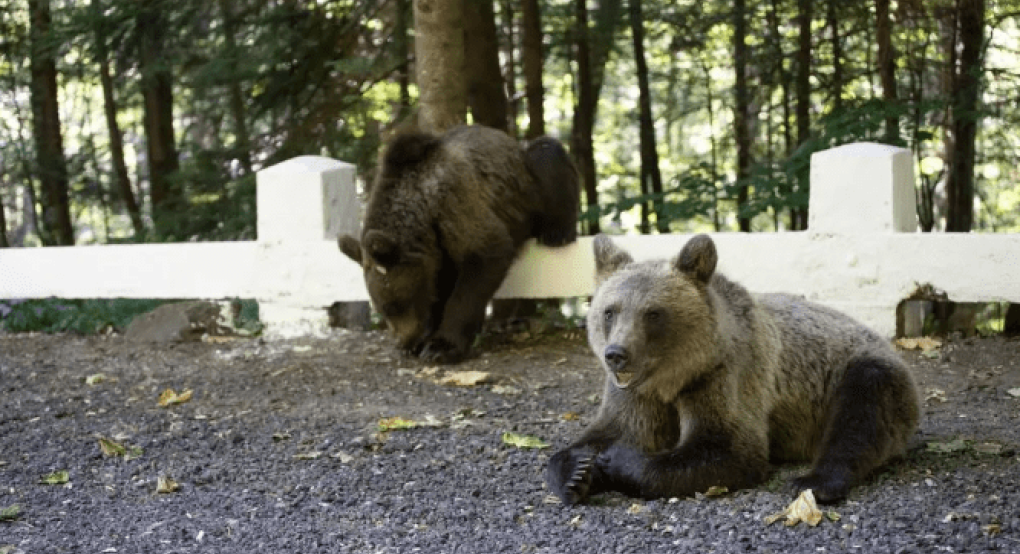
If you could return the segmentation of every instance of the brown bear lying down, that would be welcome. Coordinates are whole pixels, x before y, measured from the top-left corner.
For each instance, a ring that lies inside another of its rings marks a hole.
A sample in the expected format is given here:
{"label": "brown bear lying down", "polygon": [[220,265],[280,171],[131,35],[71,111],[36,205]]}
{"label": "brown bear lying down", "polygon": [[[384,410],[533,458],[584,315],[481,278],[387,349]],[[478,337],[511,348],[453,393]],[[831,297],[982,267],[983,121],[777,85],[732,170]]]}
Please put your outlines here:
{"label": "brown bear lying down", "polygon": [[770,461],[812,461],[810,473],[793,481],[796,490],[811,489],[820,502],[835,502],[889,458],[903,453],[919,422],[919,399],[910,371],[886,340],[846,315],[795,296],[779,294],[753,295],[715,271],[717,255],[713,241],[706,234],[692,238],[674,259],[635,263],[629,254],[601,235],[595,238],[596,288],[588,316],[588,340],[607,375],[599,415],[575,443],[551,457],[545,477],[549,488],[567,504],[585,501],[592,494],[613,490],[644,498],[689,496],[717,485],[733,489],[752,486],[766,480]]}

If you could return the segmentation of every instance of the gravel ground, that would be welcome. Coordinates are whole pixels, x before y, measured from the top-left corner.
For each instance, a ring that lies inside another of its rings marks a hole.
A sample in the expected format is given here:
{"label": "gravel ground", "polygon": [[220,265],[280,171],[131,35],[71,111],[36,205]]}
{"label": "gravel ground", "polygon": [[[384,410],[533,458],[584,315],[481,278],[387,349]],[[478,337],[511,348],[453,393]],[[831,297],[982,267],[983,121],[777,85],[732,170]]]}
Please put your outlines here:
{"label": "gravel ground", "polygon": [[[1020,341],[997,338],[953,341],[927,355],[904,351],[925,391],[925,417],[911,453],[831,508],[839,521],[823,520],[817,527],[765,525],[764,517],[782,510],[791,500],[782,483],[805,467],[780,466],[768,484],[718,497],[640,501],[613,494],[597,497],[592,505],[568,508],[554,502],[543,486],[542,471],[551,453],[567,444],[595,414],[602,376],[578,332],[530,337],[526,333],[490,340],[483,354],[453,368],[433,368],[393,355],[389,339],[377,333],[338,332],[329,338],[264,343],[253,339],[171,345],[139,345],[118,337],[0,335],[0,508],[17,514],[0,515],[0,553],[342,552],[547,553],[636,552],[1020,552],[1020,397]],[[451,372],[486,371],[489,381],[467,388],[437,382]],[[536,436],[552,444],[547,449],[520,449],[502,442],[506,432]],[[190,401],[163,408],[156,400],[166,388],[194,391]],[[417,428],[379,432],[379,420],[397,416],[421,423]],[[109,438],[128,448],[128,456],[104,456],[98,437]],[[55,471],[67,471],[67,483],[46,485],[41,480]],[[160,476],[180,484],[175,492],[157,493]]]}

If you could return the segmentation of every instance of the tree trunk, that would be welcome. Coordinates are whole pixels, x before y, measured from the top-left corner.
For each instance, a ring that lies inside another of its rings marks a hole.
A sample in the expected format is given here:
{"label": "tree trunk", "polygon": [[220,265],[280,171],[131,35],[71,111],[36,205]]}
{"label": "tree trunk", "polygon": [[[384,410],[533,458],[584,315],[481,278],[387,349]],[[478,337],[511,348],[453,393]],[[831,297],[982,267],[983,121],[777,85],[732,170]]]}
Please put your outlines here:
{"label": "tree trunk", "polygon": [[656,216],[656,228],[661,233],[669,233],[669,223],[663,211],[663,187],[657,151],[657,144],[652,114],[651,97],[644,47],[644,32],[641,0],[630,0],[630,20],[639,89],[639,110],[641,167],[640,174],[643,190],[649,190],[656,197],[652,202]]}
{"label": "tree trunk", "polygon": [[508,107],[499,60],[499,44],[496,29],[493,0],[464,0],[464,68],[467,79],[467,101],[473,117],[474,123],[506,131]]}
{"label": "tree trunk", "polygon": [[[812,0],[798,0],[798,6],[799,34],[797,60],[797,71],[795,87],[796,102],[795,111],[798,145],[802,145],[810,139],[810,78],[812,47],[811,41],[812,5]],[[808,208],[804,206],[792,210],[791,225],[791,230],[803,230],[807,229],[808,213]],[[809,171],[805,168],[797,177],[800,191],[806,193],[809,189]]]}
{"label": "tree trunk", "polygon": [[397,71],[397,78],[399,90],[398,110],[395,118],[396,122],[401,122],[409,115],[411,107],[410,90],[410,50],[409,46],[410,0],[395,0],[395,25],[393,43],[395,60],[400,60]]}
{"label": "tree trunk", "polygon": [[139,61],[143,102],[143,117],[147,148],[147,156],[152,214],[156,236],[165,239],[174,236],[173,220],[184,207],[184,193],[180,182],[175,182],[175,173],[180,169],[174,131],[172,75],[165,51],[164,38],[167,22],[159,7],[149,6],[139,12],[137,23],[140,35],[139,50]]}
{"label": "tree trunk", "polygon": [[42,187],[41,191],[43,214],[39,231],[44,243],[48,245],[74,245],[74,234],[70,214],[67,167],[64,155],[59,114],[57,79],[54,50],[56,42],[50,34],[51,17],[49,0],[29,0],[31,47],[31,101],[33,120],[33,133],[37,154],[37,171]]}
{"label": "tree trunk", "polygon": [[7,236],[7,226],[3,198],[3,194],[0,194],[0,248],[5,248],[10,246]]}
{"label": "tree trunk", "polygon": [[[244,171],[245,176],[252,175],[253,169],[249,132],[246,121],[244,97],[241,87],[241,80],[234,76],[227,85],[230,111],[233,120],[235,137],[234,152]],[[228,61],[228,73],[233,76],[238,74],[237,68],[242,52],[236,43],[235,35],[237,25],[230,0],[219,0],[219,5],[223,22],[223,31]]]}
{"label": "tree trunk", "polygon": [[129,215],[136,239],[144,236],[145,230],[139,206],[133,190],[125,159],[122,134],[117,118],[118,110],[114,92],[115,87],[111,73],[108,52],[106,47],[107,33],[103,16],[104,10],[100,0],[92,0],[91,4],[92,14],[95,20],[96,57],[99,63],[100,79],[104,104],[104,111],[110,145],[110,150],[118,194],[125,210]]}
{"label": "tree trunk", "polygon": [[439,133],[464,122],[467,103],[467,81],[465,77],[464,19],[463,0],[414,0],[415,50],[416,79],[419,90],[419,125],[422,130]]}
{"label": "tree trunk", "polygon": [[[895,77],[896,61],[891,41],[890,0],[876,0],[876,41],[878,45],[877,63],[879,75],[887,110],[891,109],[897,104],[897,93]],[[896,145],[899,141],[899,125],[897,117],[891,115],[886,118],[884,140],[888,143]]]}
{"label": "tree trunk", "polygon": [[958,71],[955,76],[952,94],[952,126],[954,141],[946,189],[948,210],[946,226],[946,232],[969,232],[973,224],[975,145],[979,116],[980,81],[983,63],[982,54],[984,36],[985,0],[958,0],[959,58]]}
{"label": "tree trunk", "polygon": [[737,204],[739,231],[750,232],[750,218],[740,213],[748,203],[748,186],[740,183],[748,178],[751,165],[751,140],[747,121],[749,104],[747,79],[746,75],[748,55],[746,41],[746,0],[735,0],[732,13],[734,34],[733,34],[735,79],[734,92],[734,133],[737,152]]}
{"label": "tree trunk", "polygon": [[827,0],[827,15],[828,25],[830,29],[830,36],[833,59],[833,80],[832,84],[833,106],[836,111],[842,110],[842,94],[844,86],[842,39],[839,30],[839,25],[840,19],[838,11],[840,0]]}
{"label": "tree trunk", "polygon": [[545,134],[544,101],[544,89],[542,79],[543,63],[541,18],[538,0],[522,0],[522,60],[529,124],[525,137],[531,139],[539,137]]}
{"label": "tree trunk", "polygon": [[593,219],[587,222],[588,233],[593,235],[599,233],[597,179],[594,159],[592,138],[596,99],[594,94],[588,26],[588,13],[585,0],[575,0],[575,57],[577,65],[577,101],[573,121],[573,154],[578,165],[585,192],[586,201],[589,211],[594,214]]}

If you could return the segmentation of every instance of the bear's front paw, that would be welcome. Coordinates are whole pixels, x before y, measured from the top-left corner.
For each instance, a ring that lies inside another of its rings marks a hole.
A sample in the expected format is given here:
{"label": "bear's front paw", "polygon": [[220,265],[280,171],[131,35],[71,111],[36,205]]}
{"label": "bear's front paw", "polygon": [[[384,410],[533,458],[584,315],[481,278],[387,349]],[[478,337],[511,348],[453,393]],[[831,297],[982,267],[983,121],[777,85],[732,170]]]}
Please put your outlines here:
{"label": "bear's front paw", "polygon": [[547,486],[565,505],[572,505],[586,501],[590,493],[594,470],[593,466],[596,454],[595,450],[591,446],[560,451],[551,458],[547,467],[546,476]]}
{"label": "bear's front paw", "polygon": [[617,441],[598,456],[595,463],[595,467],[610,488],[635,496],[641,496],[641,480],[647,471],[648,459],[641,451],[631,446]]}
{"label": "bear's front paw", "polygon": [[433,337],[426,340],[420,352],[419,357],[427,362],[449,364],[460,362],[464,357],[466,353],[464,349],[441,337]]}
{"label": "bear's front paw", "polygon": [[818,503],[827,504],[838,502],[846,497],[851,487],[850,481],[842,472],[820,473],[812,472],[807,475],[793,479],[790,483],[791,492],[797,494],[807,489],[811,489],[814,496]]}

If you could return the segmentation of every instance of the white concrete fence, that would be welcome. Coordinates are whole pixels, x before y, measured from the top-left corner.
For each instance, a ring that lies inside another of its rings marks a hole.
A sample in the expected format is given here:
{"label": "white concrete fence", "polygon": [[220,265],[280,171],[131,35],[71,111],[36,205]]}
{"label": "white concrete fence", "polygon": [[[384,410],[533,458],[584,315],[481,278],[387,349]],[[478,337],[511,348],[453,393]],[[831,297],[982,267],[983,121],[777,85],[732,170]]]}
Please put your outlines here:
{"label": "white concrete fence", "polygon": [[[259,171],[257,178],[257,241],[0,249],[0,298],[256,298],[269,336],[291,336],[322,333],[328,324],[327,308],[336,301],[368,300],[360,268],[340,253],[336,243],[338,233],[356,233],[361,229],[354,166],[322,157],[304,156]],[[848,312],[889,337],[896,331],[896,306],[926,285],[956,302],[1020,301],[1020,234],[928,234],[916,232],[913,167],[910,151],[878,144],[858,143],[816,153],[811,160],[810,228],[804,232],[715,234],[721,271],[756,292],[789,291]],[[573,245],[554,249],[528,244],[496,296],[504,299],[590,296],[593,289],[593,260],[590,237],[582,237]],[[638,259],[673,257],[690,235],[618,236],[616,240]]]}

